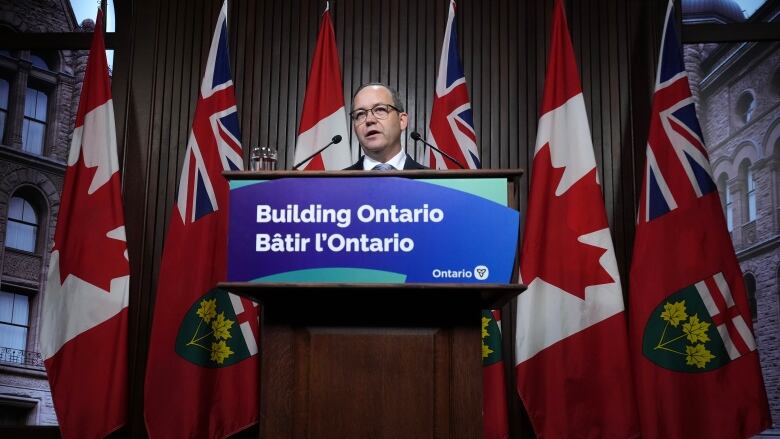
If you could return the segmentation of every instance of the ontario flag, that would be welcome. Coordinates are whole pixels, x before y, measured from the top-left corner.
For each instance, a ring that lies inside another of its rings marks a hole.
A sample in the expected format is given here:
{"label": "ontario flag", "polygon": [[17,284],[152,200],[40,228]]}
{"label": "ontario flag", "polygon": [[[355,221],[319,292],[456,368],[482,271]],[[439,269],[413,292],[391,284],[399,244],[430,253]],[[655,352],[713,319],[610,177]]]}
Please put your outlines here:
{"label": "ontario flag", "polygon": [[[464,73],[458,49],[455,15],[456,6],[455,1],[451,0],[440,59],[428,137],[429,141],[471,169],[482,168],[477,147],[471,106]],[[432,149],[424,157],[424,164],[433,169],[461,169],[458,165]]]}
{"label": "ontario flag", "polygon": [[596,166],[584,101],[562,1],[555,0],[548,66],[531,175],[530,190],[520,265],[521,279],[528,287],[517,299],[516,346],[516,369],[518,390],[527,410],[537,436],[541,438],[625,438],[638,436],[638,429],[629,363],[627,332],[621,286]]}
{"label": "ontario flag", "polygon": [[[322,16],[312,65],[306,90],[295,152],[294,162],[298,163],[331,141],[336,134],[346,140],[348,133],[341,75],[335,37],[328,4]],[[343,146],[334,145],[308,161],[302,168],[306,170],[339,170],[347,167],[353,162],[349,149]]]}
{"label": "ontario flag", "polygon": [[126,423],[128,387],[127,344],[127,317],[129,269],[114,116],[103,35],[103,13],[99,9],[86,70],[68,160],[43,303],[40,343],[61,433],[64,438],[103,438]]}
{"label": "ontario flag", "polygon": [[241,170],[243,166],[237,109],[229,63],[227,24],[227,1],[221,8],[211,44],[184,160],[175,203],[168,228],[160,270],[150,343],[145,383],[144,414],[149,435],[153,438],[184,437],[224,437],[257,423],[259,411],[259,360],[258,351],[259,323],[256,303],[218,288],[216,284],[226,278],[226,259],[229,185],[221,173],[226,170]]}
{"label": "ontario flag", "polygon": [[482,310],[482,329],[481,333],[482,341],[483,412],[483,439],[503,439],[509,437],[506,390],[505,370],[502,353],[501,310]]}
{"label": "ontario flag", "polygon": [[673,2],[668,3],[655,86],[630,280],[630,303],[631,340],[642,435],[648,438],[742,438],[751,437],[769,427],[771,422],[749,311],[743,278],[728,232],[718,192],[714,182],[682,59],[680,43],[675,32]]}

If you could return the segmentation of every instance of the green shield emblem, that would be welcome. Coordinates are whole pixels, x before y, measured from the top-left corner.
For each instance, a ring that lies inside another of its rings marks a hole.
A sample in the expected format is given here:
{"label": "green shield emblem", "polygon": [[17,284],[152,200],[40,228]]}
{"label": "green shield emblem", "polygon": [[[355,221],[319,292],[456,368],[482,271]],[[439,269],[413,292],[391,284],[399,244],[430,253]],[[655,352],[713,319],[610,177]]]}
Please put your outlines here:
{"label": "green shield emblem", "polygon": [[673,371],[694,373],[711,371],[719,368],[731,361],[719,333],[714,325],[705,305],[694,285],[690,285],[664,299],[650,315],[643,336],[643,354],[656,365]]}
{"label": "green shield emblem", "polygon": [[490,310],[482,310],[482,328],[481,332],[482,340],[482,366],[488,366],[496,363],[502,360],[501,347],[501,334],[498,324]]}
{"label": "green shield emblem", "polygon": [[185,316],[180,326],[176,340],[175,350],[180,356],[194,364],[205,367],[214,368],[228,367],[250,357],[250,352],[237,320],[236,314],[227,291],[215,288],[198,299],[191,307]]}

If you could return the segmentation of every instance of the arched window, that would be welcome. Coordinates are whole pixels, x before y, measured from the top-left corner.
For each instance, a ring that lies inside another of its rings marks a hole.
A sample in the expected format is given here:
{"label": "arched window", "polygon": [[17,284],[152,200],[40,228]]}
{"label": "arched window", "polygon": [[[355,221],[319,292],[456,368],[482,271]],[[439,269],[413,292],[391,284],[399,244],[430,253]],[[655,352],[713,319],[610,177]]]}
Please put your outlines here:
{"label": "arched window", "polygon": [[738,99],[736,108],[736,112],[742,122],[746,123],[751,121],[754,111],[756,107],[756,102],[754,97],[752,93],[746,90]]}
{"label": "arched window", "polygon": [[57,71],[59,66],[59,62],[58,53],[55,51],[37,51],[30,53],[30,61],[33,66],[43,70],[52,71],[52,72]]}
{"label": "arched window", "polygon": [[25,96],[25,100],[24,117],[22,131],[22,140],[23,150],[38,155],[42,155],[44,150],[44,143],[46,127],[48,103],[48,97],[45,92],[28,86]]}
{"label": "arched window", "polygon": [[32,65],[39,68],[46,70],[52,70],[47,62],[44,57],[39,54],[33,53],[30,56],[30,60]]}
{"label": "arched window", "polygon": [[747,294],[749,303],[749,307],[752,320],[756,323],[757,317],[757,310],[756,287],[756,279],[752,274],[748,273],[744,277]]}
{"label": "arched window", "polygon": [[37,244],[38,224],[38,216],[35,210],[27,199],[17,196],[13,196],[10,201],[9,206],[6,237],[5,244],[6,247],[29,252],[35,252]]}

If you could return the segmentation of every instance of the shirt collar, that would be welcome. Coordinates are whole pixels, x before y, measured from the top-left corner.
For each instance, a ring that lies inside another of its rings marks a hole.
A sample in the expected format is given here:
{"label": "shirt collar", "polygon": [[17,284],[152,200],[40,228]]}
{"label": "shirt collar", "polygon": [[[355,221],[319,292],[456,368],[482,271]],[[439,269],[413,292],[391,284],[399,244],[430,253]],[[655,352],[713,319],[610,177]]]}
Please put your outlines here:
{"label": "shirt collar", "polygon": [[[402,148],[401,151],[389,160],[390,161],[385,162],[391,165],[398,170],[403,170],[405,165],[406,159],[406,153]],[[379,162],[373,159],[366,155],[363,155],[363,170],[372,170]]]}

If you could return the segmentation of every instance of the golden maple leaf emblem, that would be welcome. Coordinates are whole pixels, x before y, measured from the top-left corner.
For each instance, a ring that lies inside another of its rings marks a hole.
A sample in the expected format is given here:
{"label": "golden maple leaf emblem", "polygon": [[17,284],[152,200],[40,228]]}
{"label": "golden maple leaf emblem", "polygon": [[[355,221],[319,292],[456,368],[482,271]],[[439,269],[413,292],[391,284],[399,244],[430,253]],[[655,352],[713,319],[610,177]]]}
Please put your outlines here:
{"label": "golden maple leaf emblem", "polygon": [[489,318],[483,316],[482,319],[481,335],[482,341],[481,339],[482,357],[483,359],[488,357],[493,352],[485,342],[485,339],[489,336],[488,327],[490,320]]}
{"label": "golden maple leaf emblem", "polygon": [[215,362],[222,365],[225,359],[234,353],[226,343],[222,340],[215,343],[212,343],[211,348],[210,359]]}
{"label": "golden maple leaf emblem", "polygon": [[673,303],[668,303],[664,304],[664,310],[660,316],[660,317],[676,328],[680,322],[686,320],[688,316],[686,312],[685,305],[685,300]]}
{"label": "golden maple leaf emblem", "polygon": [[688,323],[684,323],[682,328],[683,332],[687,335],[687,339],[692,343],[699,341],[704,343],[710,340],[709,336],[707,334],[710,324],[699,319],[698,315],[693,314],[688,321]]}
{"label": "golden maple leaf emblem", "polygon": [[690,365],[694,365],[699,368],[704,368],[709,361],[715,358],[710,351],[705,348],[703,344],[699,344],[694,346],[686,346],[686,364]]}
{"label": "golden maple leaf emblem", "polygon": [[214,336],[217,340],[222,339],[226,339],[231,338],[230,329],[235,321],[229,319],[225,319],[224,312],[218,314],[212,325],[212,328]]}
{"label": "golden maple leaf emblem", "polygon": [[481,336],[483,339],[489,336],[488,328],[489,322],[490,324],[490,319],[485,317],[482,317],[482,323]]}
{"label": "golden maple leaf emblem", "polygon": [[217,306],[216,303],[216,299],[210,299],[208,300],[202,300],[199,308],[197,311],[197,315],[202,318],[204,322],[208,324],[216,315],[216,310]]}

